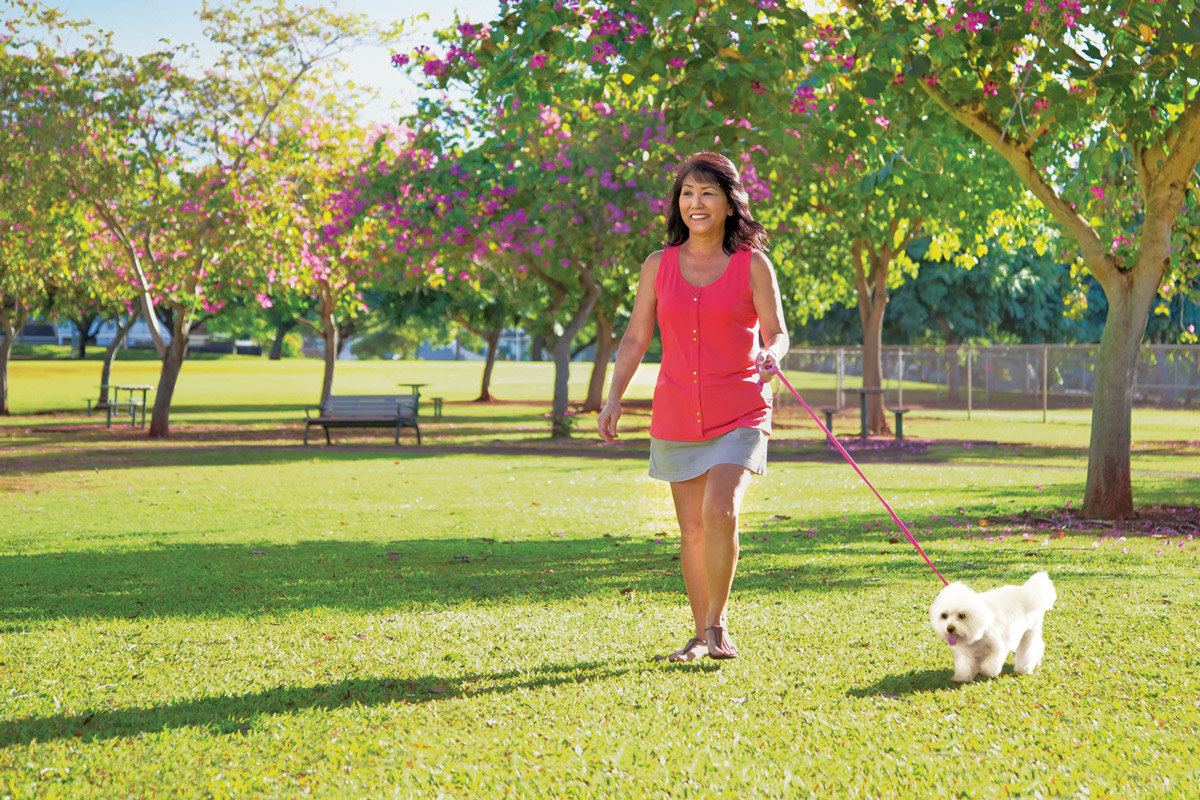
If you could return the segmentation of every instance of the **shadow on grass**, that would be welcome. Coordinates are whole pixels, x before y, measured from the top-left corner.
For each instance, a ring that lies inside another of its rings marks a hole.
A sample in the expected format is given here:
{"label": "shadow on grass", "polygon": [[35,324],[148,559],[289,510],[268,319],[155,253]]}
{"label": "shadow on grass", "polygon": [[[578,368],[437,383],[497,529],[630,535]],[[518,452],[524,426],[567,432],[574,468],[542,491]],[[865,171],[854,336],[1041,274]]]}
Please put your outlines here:
{"label": "shadow on grass", "polygon": [[124,737],[188,727],[207,728],[212,735],[237,735],[253,731],[256,722],[265,717],[296,714],[311,710],[332,711],[342,708],[416,704],[508,694],[523,690],[539,690],[567,684],[581,684],[606,680],[628,673],[632,665],[609,661],[554,665],[463,676],[381,677],[354,679],[309,687],[281,687],[242,695],[198,698],[148,708],[88,709],[75,714],[29,717],[0,721],[0,748],[76,737],[84,742]]}
{"label": "shadow on grass", "polygon": [[[455,427],[453,420],[422,425],[424,444],[418,445],[411,429],[403,430],[399,446],[392,444],[390,430],[335,429],[332,445],[326,445],[320,429],[312,430],[309,445],[303,445],[303,425],[289,425],[255,428],[227,423],[209,426],[177,426],[166,440],[148,440],[145,428],[108,428],[83,425],[45,429],[34,427],[20,441],[4,442],[5,455],[0,457],[0,475],[36,475],[66,471],[207,464],[269,465],[319,459],[332,461],[392,458],[424,458],[451,455],[523,455],[594,459],[646,459],[650,442],[638,434],[617,446],[605,446],[596,438],[582,435],[568,440],[552,440],[540,430],[516,431],[498,428],[489,432],[469,427]],[[973,465],[1015,469],[1031,469],[1028,459],[1039,460],[1038,468],[1064,468],[1083,473],[1086,467],[1073,448],[1036,448],[1019,457],[1001,447],[965,449],[937,442],[895,444],[875,440],[867,450],[850,443],[850,453],[857,463],[935,467],[967,460]],[[824,442],[780,440],[771,447],[771,463],[844,463],[842,457]],[[520,439],[468,444],[438,444],[439,436],[482,439],[520,434]],[[72,448],[69,454],[46,452],[22,456],[22,452],[63,446]],[[1152,452],[1175,452],[1166,447]],[[1071,463],[1045,464],[1060,459]]]}
{"label": "shadow on grass", "polygon": [[913,671],[902,674],[885,676],[869,686],[849,690],[846,694],[850,697],[860,698],[880,696],[895,699],[908,695],[957,690],[963,685],[952,680],[953,668]]}
{"label": "shadow on grass", "polygon": [[[152,548],[0,556],[0,634],[27,631],[65,619],[151,619],[174,617],[291,615],[321,608],[379,615],[467,605],[485,606],[569,602],[590,598],[616,604],[640,603],[643,596],[684,597],[677,543],[606,537],[501,542],[480,538],[425,538],[385,542],[303,541],[294,543],[170,544],[170,532],[144,533]],[[930,596],[936,581],[926,566],[906,545],[845,547],[846,538],[799,539],[776,532],[771,542],[744,535],[734,594],[745,597],[838,593],[864,596],[928,583]],[[996,585],[1030,569],[1027,547],[1001,547],[986,553],[950,554],[936,562],[945,575],[976,585]],[[1072,580],[1108,573],[1110,567],[1075,551],[1056,551],[1052,570],[1070,564]],[[1113,576],[1112,580],[1140,580],[1136,575]]]}
{"label": "shadow on grass", "polygon": [[[868,686],[849,690],[846,694],[850,697],[861,698],[878,696],[893,699],[899,699],[905,696],[937,692],[956,691],[969,684],[957,682],[952,679],[954,670],[951,666],[945,669],[914,671],[902,674],[888,675]],[[1011,664],[1006,664],[1000,675],[995,678],[987,678],[979,675],[971,682],[980,682],[992,680],[1002,680],[1007,677],[1024,679],[1028,676],[1017,676]]]}
{"label": "shadow on grass", "polygon": [[[0,556],[0,633],[25,630],[41,621],[65,618],[146,619],[214,614],[244,616],[287,614],[321,608],[384,614],[467,603],[484,604],[558,601],[589,597],[606,597],[619,604],[647,593],[682,594],[677,548],[603,538],[495,544],[479,539],[416,539],[383,543],[304,541],[295,544],[169,545],[169,533],[146,534],[160,549]],[[864,587],[862,578],[832,564],[807,564],[788,569],[757,569],[752,551],[746,551],[736,589],[743,592],[816,587],[823,591]],[[895,577],[908,576],[924,564],[898,563]]]}

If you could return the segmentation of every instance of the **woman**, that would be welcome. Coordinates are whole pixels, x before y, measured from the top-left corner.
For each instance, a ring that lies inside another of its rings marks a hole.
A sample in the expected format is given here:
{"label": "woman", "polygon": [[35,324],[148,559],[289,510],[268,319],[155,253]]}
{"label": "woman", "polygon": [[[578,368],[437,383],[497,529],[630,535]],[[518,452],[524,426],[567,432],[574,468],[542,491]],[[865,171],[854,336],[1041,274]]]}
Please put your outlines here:
{"label": "woman", "polygon": [[600,436],[608,443],[616,442],[621,398],[646,351],[657,320],[663,343],[663,358],[654,395],[651,428],[650,476],[670,482],[682,539],[681,564],[694,624],[694,636],[667,658],[687,662],[702,656],[731,659],[739,654],[727,630],[726,610],[738,558],[738,513],[752,474],[764,474],[771,421],[771,391],[765,384],[789,347],[778,287],[772,266],[761,251],[767,239],[764,227],[753,219],[736,167],[729,159],[709,151],[690,155],[676,173],[667,220],[667,247],[649,256],[642,268],[631,318],[618,350],[609,397],[598,418]]}

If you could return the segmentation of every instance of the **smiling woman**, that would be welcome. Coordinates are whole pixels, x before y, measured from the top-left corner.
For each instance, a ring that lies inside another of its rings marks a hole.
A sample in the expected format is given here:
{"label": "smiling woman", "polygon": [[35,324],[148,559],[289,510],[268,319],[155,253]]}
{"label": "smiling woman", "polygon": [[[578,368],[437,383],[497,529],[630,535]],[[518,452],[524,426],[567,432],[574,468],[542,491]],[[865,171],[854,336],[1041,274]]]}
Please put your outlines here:
{"label": "smiling woman", "polygon": [[609,398],[597,421],[602,439],[616,441],[621,397],[644,353],[657,320],[663,343],[663,359],[654,395],[651,435],[650,476],[670,482],[682,538],[681,563],[695,629],[693,637],[666,659],[687,662],[706,654],[713,658],[734,658],[739,652],[726,632],[726,611],[738,557],[738,513],[752,474],[764,474],[773,398],[764,385],[789,346],[775,273],[764,252],[767,231],[753,218],[739,173],[728,157],[702,151],[687,158],[677,171],[668,212],[666,248],[651,255],[643,265],[631,319],[618,351]]}

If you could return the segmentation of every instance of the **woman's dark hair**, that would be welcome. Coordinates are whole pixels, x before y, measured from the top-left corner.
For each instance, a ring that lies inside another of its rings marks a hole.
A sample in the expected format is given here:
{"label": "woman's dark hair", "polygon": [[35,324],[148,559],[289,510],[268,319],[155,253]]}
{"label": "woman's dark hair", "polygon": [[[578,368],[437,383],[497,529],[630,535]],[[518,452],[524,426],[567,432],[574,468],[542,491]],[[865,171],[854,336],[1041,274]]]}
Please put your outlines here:
{"label": "woman's dark hair", "polygon": [[753,219],[748,202],[749,198],[736,167],[730,159],[714,152],[702,151],[690,155],[678,168],[671,192],[667,220],[667,246],[679,246],[689,238],[690,232],[683,220],[679,207],[679,201],[684,181],[691,176],[713,182],[723,190],[733,213],[725,220],[723,250],[730,255],[738,249],[766,250],[768,235],[764,226]]}

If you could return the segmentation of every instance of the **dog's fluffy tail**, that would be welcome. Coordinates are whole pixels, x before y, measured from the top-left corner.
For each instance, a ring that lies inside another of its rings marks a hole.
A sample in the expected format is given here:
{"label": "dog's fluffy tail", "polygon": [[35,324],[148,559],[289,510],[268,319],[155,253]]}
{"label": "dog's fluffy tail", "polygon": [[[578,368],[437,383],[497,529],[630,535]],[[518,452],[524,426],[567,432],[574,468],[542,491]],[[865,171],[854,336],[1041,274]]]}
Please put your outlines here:
{"label": "dog's fluffy tail", "polygon": [[1047,572],[1042,571],[1032,575],[1024,585],[1034,593],[1034,605],[1040,609],[1045,610],[1052,608],[1057,599],[1056,590]]}

